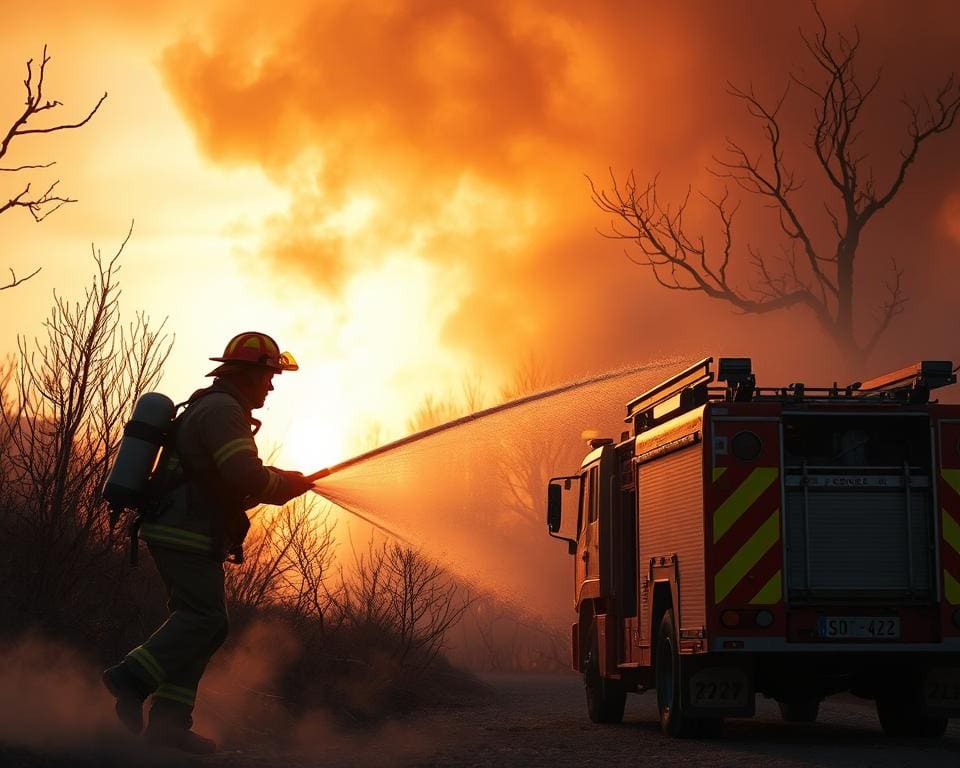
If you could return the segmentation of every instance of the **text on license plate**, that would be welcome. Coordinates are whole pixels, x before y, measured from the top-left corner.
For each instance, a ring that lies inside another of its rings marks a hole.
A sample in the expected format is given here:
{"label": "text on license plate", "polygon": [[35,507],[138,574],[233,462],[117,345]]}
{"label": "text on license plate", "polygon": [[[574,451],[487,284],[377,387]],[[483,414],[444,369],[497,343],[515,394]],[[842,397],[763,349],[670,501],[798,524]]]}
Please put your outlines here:
{"label": "text on license plate", "polygon": [[879,639],[898,639],[900,635],[900,621],[898,617],[819,617],[819,637],[824,638],[856,638]]}
{"label": "text on license plate", "polygon": [[747,705],[751,691],[746,675],[740,668],[711,668],[700,669],[690,677],[690,698],[692,705],[700,707],[742,707]]}

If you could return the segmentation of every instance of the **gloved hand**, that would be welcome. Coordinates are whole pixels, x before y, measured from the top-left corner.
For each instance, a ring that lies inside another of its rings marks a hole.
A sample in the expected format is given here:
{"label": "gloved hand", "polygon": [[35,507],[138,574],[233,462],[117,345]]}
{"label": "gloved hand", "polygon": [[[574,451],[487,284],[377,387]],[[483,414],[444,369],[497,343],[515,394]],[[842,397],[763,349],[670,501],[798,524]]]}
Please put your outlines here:
{"label": "gloved hand", "polygon": [[302,472],[296,471],[274,469],[283,476],[283,486],[281,492],[283,499],[282,504],[295,498],[312,489],[314,482],[304,476]]}

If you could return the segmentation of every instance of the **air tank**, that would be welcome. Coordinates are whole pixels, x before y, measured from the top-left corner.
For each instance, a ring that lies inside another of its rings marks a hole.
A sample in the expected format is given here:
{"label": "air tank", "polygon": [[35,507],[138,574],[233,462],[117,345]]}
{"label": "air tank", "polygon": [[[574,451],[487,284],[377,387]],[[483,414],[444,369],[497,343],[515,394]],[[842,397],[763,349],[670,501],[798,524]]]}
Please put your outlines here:
{"label": "air tank", "polygon": [[140,503],[148,481],[156,463],[160,449],[175,416],[176,408],[171,398],[159,393],[152,392],[144,394],[138,399],[131,418],[124,427],[124,434],[111,470],[103,489],[102,496],[114,510],[136,507]]}

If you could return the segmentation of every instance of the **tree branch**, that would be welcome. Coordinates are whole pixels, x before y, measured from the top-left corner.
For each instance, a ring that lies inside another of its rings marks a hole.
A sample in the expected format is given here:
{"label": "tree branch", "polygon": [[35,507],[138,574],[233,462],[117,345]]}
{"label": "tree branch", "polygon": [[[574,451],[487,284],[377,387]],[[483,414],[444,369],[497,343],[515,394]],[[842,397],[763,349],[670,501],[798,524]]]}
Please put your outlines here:
{"label": "tree branch", "polygon": [[888,299],[880,305],[881,317],[877,326],[864,349],[865,355],[869,355],[874,349],[894,318],[903,312],[903,308],[907,301],[902,289],[902,281],[905,271],[899,267],[895,259],[891,259],[893,278],[884,282],[888,292]]}
{"label": "tree branch", "polygon": [[93,117],[107,97],[107,91],[103,94],[91,110],[79,121],[72,123],[62,123],[40,128],[27,128],[27,123],[34,115],[62,106],[62,102],[55,100],[43,101],[43,89],[46,67],[51,58],[47,54],[47,46],[44,45],[42,58],[38,73],[34,73],[32,57],[26,62],[27,75],[23,82],[26,90],[25,108],[21,114],[16,118],[0,141],[0,159],[5,156],[13,139],[17,136],[39,133],[49,133],[82,127]]}
{"label": "tree branch", "polygon": [[[107,97],[106,91],[83,118],[74,122],[62,122],[40,127],[29,127],[29,121],[38,114],[50,111],[62,106],[61,101],[44,98],[44,89],[47,65],[50,61],[45,44],[39,67],[35,68],[33,58],[26,61],[26,76],[23,82],[26,92],[25,105],[22,112],[14,119],[5,132],[0,133],[0,159],[6,156],[16,137],[32,134],[45,134],[78,128],[88,123],[97,112]],[[17,207],[27,210],[36,222],[40,222],[64,205],[75,202],[74,198],[60,194],[56,190],[61,180],[57,179],[48,185],[45,191],[39,195],[31,194],[32,182],[26,182],[18,193],[0,204],[0,215]],[[47,169],[54,165],[55,161],[23,163],[9,167],[0,167],[0,173],[14,173]],[[39,268],[25,278],[18,279],[11,269],[12,281],[2,286],[0,290],[16,287],[39,272]]]}
{"label": "tree branch", "polygon": [[18,278],[15,272],[12,268],[9,268],[11,279],[9,283],[0,286],[0,291],[13,288],[32,278],[40,272],[42,268],[37,267],[33,272],[26,276],[21,278]]}

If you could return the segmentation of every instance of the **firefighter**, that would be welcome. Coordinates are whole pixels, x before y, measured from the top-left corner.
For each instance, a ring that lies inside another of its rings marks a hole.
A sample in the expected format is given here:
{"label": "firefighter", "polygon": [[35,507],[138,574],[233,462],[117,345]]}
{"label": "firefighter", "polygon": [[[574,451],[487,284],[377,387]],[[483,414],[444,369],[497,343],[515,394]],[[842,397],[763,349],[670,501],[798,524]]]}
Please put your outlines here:
{"label": "firefighter", "polygon": [[246,332],[232,338],[221,357],[209,358],[220,364],[207,375],[215,377],[212,386],[195,392],[173,425],[151,487],[150,498],[140,517],[140,537],[145,541],[167,590],[169,615],[164,623],[144,642],[103,673],[103,683],[116,700],[116,715],[134,734],[143,731],[143,701],[153,695],[145,737],[151,743],[202,754],[216,752],[216,743],[192,731],[192,715],[199,681],[210,658],[227,637],[228,625],[224,587],[224,561],[242,561],[242,541],[250,523],[244,511],[260,503],[282,505],[313,487],[302,474],[263,465],[253,438],[260,424],[250,412],[263,406],[275,374],[299,369],[290,353],[281,353],[275,341],[264,333]]}

